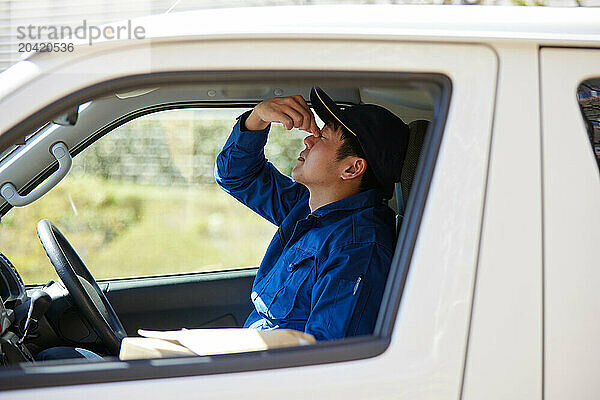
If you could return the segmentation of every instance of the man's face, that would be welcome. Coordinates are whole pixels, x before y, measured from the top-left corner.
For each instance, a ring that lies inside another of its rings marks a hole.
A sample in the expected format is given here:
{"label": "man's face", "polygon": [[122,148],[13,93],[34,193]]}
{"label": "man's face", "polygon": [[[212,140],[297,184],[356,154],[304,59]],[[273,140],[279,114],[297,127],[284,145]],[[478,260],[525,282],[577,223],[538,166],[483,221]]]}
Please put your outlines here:
{"label": "man's face", "polygon": [[332,183],[339,183],[342,168],[340,162],[336,161],[337,152],[342,142],[340,139],[341,133],[341,128],[336,131],[330,125],[326,125],[320,132],[320,136],[309,135],[304,139],[305,149],[301,152],[296,165],[291,173],[292,178],[297,182],[301,183],[309,188],[322,187],[330,187]]}

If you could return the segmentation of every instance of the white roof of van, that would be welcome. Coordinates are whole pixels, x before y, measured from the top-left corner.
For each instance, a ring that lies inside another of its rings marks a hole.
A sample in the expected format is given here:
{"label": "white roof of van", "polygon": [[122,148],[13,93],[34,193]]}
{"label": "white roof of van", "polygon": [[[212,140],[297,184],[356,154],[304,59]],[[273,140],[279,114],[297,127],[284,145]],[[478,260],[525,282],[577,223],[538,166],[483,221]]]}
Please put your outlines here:
{"label": "white roof of van", "polygon": [[[473,42],[490,42],[508,40],[518,40],[538,43],[542,45],[597,46],[600,41],[600,8],[511,6],[445,5],[308,5],[209,9],[162,14],[111,23],[103,26],[143,26],[145,39],[156,41],[198,40],[204,38],[240,38],[244,39],[313,37],[324,38],[364,39]],[[77,51],[70,53],[44,53],[44,57],[81,57],[100,49],[87,45],[88,39],[75,39],[66,41],[76,43]],[[105,49],[131,44],[132,39],[118,40],[96,39],[93,43]],[[35,59],[35,55],[29,55],[25,58]]]}
{"label": "white roof of van", "polygon": [[285,36],[308,35],[317,35],[321,37],[349,36],[402,37],[418,39],[441,39],[447,41],[453,39],[512,39],[537,40],[550,43],[600,42],[600,8],[491,6],[424,5],[335,5],[253,7],[229,9],[212,9],[150,16],[132,20],[132,24],[143,26],[148,38],[214,35],[256,37],[279,35]]}

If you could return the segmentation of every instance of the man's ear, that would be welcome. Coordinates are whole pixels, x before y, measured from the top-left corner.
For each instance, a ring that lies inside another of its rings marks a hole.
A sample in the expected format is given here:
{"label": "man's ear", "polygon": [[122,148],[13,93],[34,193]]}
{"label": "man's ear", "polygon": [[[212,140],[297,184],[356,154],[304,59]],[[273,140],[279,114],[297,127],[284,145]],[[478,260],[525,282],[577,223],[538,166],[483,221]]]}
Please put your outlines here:
{"label": "man's ear", "polygon": [[358,157],[349,157],[342,171],[341,178],[345,180],[349,179],[353,179],[359,177],[366,171],[367,163],[365,159]]}

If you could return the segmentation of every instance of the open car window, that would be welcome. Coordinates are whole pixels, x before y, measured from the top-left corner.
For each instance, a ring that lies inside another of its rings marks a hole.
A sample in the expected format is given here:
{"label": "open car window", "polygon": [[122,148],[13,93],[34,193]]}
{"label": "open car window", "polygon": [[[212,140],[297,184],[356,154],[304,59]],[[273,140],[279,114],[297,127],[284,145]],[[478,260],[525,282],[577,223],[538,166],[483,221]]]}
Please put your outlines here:
{"label": "open car window", "polygon": [[[276,227],[245,207],[218,187],[214,178],[215,157],[223,146],[236,120],[248,108],[230,107],[226,108],[189,108],[164,110],[140,116],[107,133],[76,156],[68,176],[52,191],[25,209],[12,209],[4,218],[0,239],[8,247],[6,254],[18,267],[25,284],[42,284],[57,277],[34,233],[36,222],[43,217],[54,221],[74,244],[94,276],[99,279],[228,270],[259,265]],[[268,158],[284,173],[289,174],[303,145],[304,134],[296,129],[284,133],[282,125],[274,125],[265,150]]]}
{"label": "open car window", "polygon": [[[4,208],[2,241],[11,244],[6,252],[27,284],[34,285],[57,279],[35,235],[35,223],[43,217],[52,220],[69,239],[111,301],[129,336],[135,336],[139,328],[161,329],[241,327],[251,308],[250,290],[255,271],[277,229],[216,186],[214,175],[215,158],[222,148],[238,116],[275,92],[250,83],[238,86],[224,83],[222,93],[232,93],[233,98],[189,100],[199,93],[210,93],[206,88],[164,84],[150,91],[142,89],[137,96],[105,96],[92,100],[80,114],[76,125],[55,127],[54,140],[68,142],[74,163],[66,178],[38,201],[23,208]],[[414,244],[437,154],[451,92],[449,81],[440,75],[425,75],[402,81],[366,81],[362,84],[349,80],[334,83],[328,90],[342,106],[363,103],[379,104],[397,114],[411,127],[410,164],[389,204],[393,210],[402,212],[397,219],[399,241],[375,331],[370,335],[291,348],[289,353],[276,352],[268,357],[280,365],[303,365],[368,357],[379,354],[387,348],[397,305],[407,272],[408,252],[401,254],[399,248],[411,249]],[[264,154],[282,173],[289,175],[304,144],[306,133],[295,130],[288,132],[280,124],[273,124]],[[159,361],[136,360],[118,380],[149,376],[181,376],[198,374],[197,364],[170,364]],[[58,330],[59,344],[101,349],[88,324],[65,308],[70,326],[84,325],[91,334],[78,336],[62,332],[60,326],[67,326],[62,315],[49,316],[47,330]],[[253,365],[253,352],[233,355],[215,355],[209,360],[221,363],[226,371],[263,369],[264,363]],[[15,149],[6,159],[25,157],[30,147],[46,138],[48,132],[42,130],[29,138],[25,146]],[[306,99],[313,82],[276,84],[270,87],[284,87],[283,94],[302,94]],[[21,192],[30,192],[54,172],[51,164],[29,180]],[[78,382],[98,381],[93,368],[76,378]],[[156,314],[152,320],[146,318],[140,305],[150,299],[147,311]],[[47,374],[36,381],[39,386],[51,384]],[[115,375],[101,374],[104,379],[113,380]],[[206,312],[204,319],[190,318]],[[245,356],[252,367],[240,362]],[[217,371],[207,364],[206,373]],[[200,298],[205,304],[193,303]]]}

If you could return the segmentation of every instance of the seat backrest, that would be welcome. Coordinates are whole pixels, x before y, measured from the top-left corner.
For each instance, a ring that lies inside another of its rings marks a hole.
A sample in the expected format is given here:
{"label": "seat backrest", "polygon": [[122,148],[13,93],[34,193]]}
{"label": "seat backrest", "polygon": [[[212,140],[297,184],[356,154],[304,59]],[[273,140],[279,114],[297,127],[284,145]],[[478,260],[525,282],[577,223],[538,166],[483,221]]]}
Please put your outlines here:
{"label": "seat backrest", "polygon": [[417,166],[420,158],[426,132],[429,125],[429,122],[425,120],[417,120],[409,123],[409,132],[410,130],[409,142],[405,158],[401,175],[401,182],[402,192],[404,199],[407,199],[413,184]]}
{"label": "seat backrest", "polygon": [[420,158],[426,132],[430,122],[423,120],[417,120],[409,123],[409,141],[405,158],[402,169],[400,182],[396,184],[396,189],[395,196],[397,204],[397,214],[396,227],[398,234],[401,225],[407,200],[413,185],[417,166]]}

